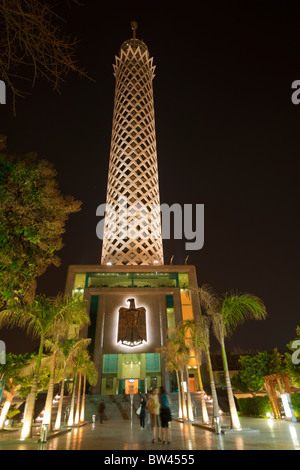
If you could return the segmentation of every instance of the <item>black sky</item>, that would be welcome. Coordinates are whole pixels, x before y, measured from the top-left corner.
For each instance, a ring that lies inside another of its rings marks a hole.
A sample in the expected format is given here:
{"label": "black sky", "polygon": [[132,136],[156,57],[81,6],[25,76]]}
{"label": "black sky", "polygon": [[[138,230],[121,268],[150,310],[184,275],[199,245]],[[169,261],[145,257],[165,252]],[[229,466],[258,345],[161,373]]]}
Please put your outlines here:
{"label": "black sky", "polygon": [[[300,78],[300,8],[283,2],[199,2],[195,3],[137,2],[125,2],[103,7],[102,2],[85,0],[85,6],[60,7],[60,14],[66,18],[65,30],[79,38],[78,59],[94,82],[71,74],[58,95],[44,81],[38,82],[30,97],[17,101],[17,118],[12,115],[10,93],[6,105],[0,105],[0,131],[8,135],[9,150],[22,153],[34,151],[55,164],[61,191],[83,201],[82,211],[70,217],[64,237],[65,246],[60,253],[62,263],[60,268],[50,267],[38,282],[38,291],[53,295],[64,290],[67,268],[71,264],[100,264],[101,243],[96,236],[96,207],[105,201],[110,144],[114,91],[114,81],[112,64],[122,42],[131,37],[130,21],[135,20],[140,24],[136,35],[146,43],[156,66],[154,89],[159,174],[161,203],[205,204],[205,245],[200,251],[185,252],[184,241],[164,241],[165,263],[175,254],[174,264],[182,264],[189,253],[189,263],[196,266],[199,284],[208,283],[221,293],[232,289],[254,293],[265,301],[269,316],[264,322],[250,321],[239,327],[228,345],[228,349],[241,348],[254,350],[281,349],[294,337],[299,318],[299,212],[298,208],[300,108],[291,102],[292,82]],[[31,347],[25,337],[17,345],[10,331],[0,331],[0,337],[6,341],[8,353]]]}

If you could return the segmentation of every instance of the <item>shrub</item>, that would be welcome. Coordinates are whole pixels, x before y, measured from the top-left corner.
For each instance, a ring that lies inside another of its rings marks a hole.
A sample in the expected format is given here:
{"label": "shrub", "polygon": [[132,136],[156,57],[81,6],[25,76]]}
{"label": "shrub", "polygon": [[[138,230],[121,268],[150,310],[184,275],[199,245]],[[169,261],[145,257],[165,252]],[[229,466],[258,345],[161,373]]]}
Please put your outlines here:
{"label": "shrub", "polygon": [[299,422],[300,420],[300,393],[293,393],[291,397],[291,403],[294,410],[295,416]]}
{"label": "shrub", "polygon": [[268,396],[257,396],[250,398],[241,398],[237,400],[240,413],[245,416],[261,416],[265,417],[267,412],[272,412],[271,405]]}

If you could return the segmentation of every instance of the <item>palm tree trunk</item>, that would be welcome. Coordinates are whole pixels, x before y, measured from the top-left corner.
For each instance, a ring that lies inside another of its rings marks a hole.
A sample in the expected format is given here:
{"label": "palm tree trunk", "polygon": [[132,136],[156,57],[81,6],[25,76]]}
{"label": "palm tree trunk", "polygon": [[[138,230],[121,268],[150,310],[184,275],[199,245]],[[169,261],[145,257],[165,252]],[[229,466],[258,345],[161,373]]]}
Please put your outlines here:
{"label": "palm tree trunk", "polygon": [[201,375],[200,368],[198,361],[197,362],[197,368],[199,385],[200,391],[201,405],[202,413],[202,417],[203,423],[208,424],[209,422],[208,414],[207,409],[206,403],[204,395],[205,395],[205,391],[204,391],[202,379]]}
{"label": "palm tree trunk", "polygon": [[74,412],[75,394],[77,382],[77,374],[75,374],[74,381],[73,380],[73,385],[72,394],[70,411],[68,421],[68,425],[71,426],[74,424]]}
{"label": "palm tree trunk", "polygon": [[182,409],[183,419],[187,419],[187,409],[185,396],[184,385],[183,376],[183,372],[184,371],[180,370],[181,381],[182,399]]}
{"label": "palm tree trunk", "polygon": [[75,424],[78,424],[79,422],[80,405],[81,397],[81,383],[82,375],[80,371],[79,374],[79,380],[78,385],[77,400],[75,416]]}
{"label": "palm tree trunk", "polygon": [[83,379],[83,385],[82,398],[80,414],[80,422],[84,422],[85,416],[85,400],[86,382],[86,377],[84,374]]}
{"label": "palm tree trunk", "polygon": [[31,390],[28,396],[27,403],[26,415],[25,415],[23,424],[21,432],[21,439],[23,440],[32,436],[32,424],[35,405],[38,385],[39,372],[44,342],[44,338],[42,335],[40,342],[39,350],[37,358],[36,370],[34,376]]}
{"label": "palm tree trunk", "polygon": [[54,389],[55,369],[55,359],[56,353],[54,353],[54,362],[50,377],[48,388],[47,396],[46,400],[45,409],[43,420],[43,424],[48,424],[48,430],[52,432],[52,409],[53,401]]}
{"label": "palm tree trunk", "polygon": [[178,389],[178,396],[179,414],[179,418],[182,418],[183,416],[182,402],[181,395],[181,386],[179,376],[178,370],[176,370],[176,374]]}
{"label": "palm tree trunk", "polygon": [[7,414],[10,408],[12,400],[14,395],[8,392],[4,391],[4,392],[6,395],[6,399],[3,405],[2,410],[0,417],[0,429],[1,431],[4,427],[5,422],[7,417]]}
{"label": "palm tree trunk", "polygon": [[27,408],[26,413],[23,424],[21,434],[21,439],[23,440],[28,438],[32,436],[32,424],[35,406],[37,392],[38,378],[38,374],[35,374],[33,379],[31,391],[30,392],[27,399]]}
{"label": "palm tree trunk", "polygon": [[231,427],[234,429],[240,429],[241,427],[237,412],[233,394],[231,384],[229,373],[227,358],[225,348],[224,341],[222,338],[221,345],[222,357],[223,361],[223,365],[225,377],[225,381],[227,392],[230,412],[231,422]]}
{"label": "palm tree trunk", "polygon": [[185,367],[186,376],[187,390],[187,403],[188,407],[187,414],[189,420],[192,421],[193,421],[194,418],[193,415],[192,403],[190,390],[189,381],[189,374],[187,364]]}
{"label": "palm tree trunk", "polygon": [[43,424],[48,424],[48,431],[52,430],[51,420],[52,412],[53,395],[54,387],[54,378],[52,374],[51,375],[49,382],[47,395],[43,420]]}
{"label": "palm tree trunk", "polygon": [[210,385],[213,402],[213,418],[219,417],[219,410],[218,399],[215,384],[213,373],[212,365],[210,355],[209,349],[207,346],[205,350],[206,351],[206,355],[207,359],[208,369],[210,380]]}
{"label": "palm tree trunk", "polygon": [[55,426],[55,430],[59,430],[61,426],[61,419],[62,409],[64,394],[64,384],[66,372],[66,366],[65,366],[63,371],[63,375],[61,383],[60,397],[58,409],[56,419]]}
{"label": "palm tree trunk", "polygon": [[26,398],[24,410],[23,417],[23,422],[25,421],[26,417],[27,410],[28,406],[28,403],[29,393]]}

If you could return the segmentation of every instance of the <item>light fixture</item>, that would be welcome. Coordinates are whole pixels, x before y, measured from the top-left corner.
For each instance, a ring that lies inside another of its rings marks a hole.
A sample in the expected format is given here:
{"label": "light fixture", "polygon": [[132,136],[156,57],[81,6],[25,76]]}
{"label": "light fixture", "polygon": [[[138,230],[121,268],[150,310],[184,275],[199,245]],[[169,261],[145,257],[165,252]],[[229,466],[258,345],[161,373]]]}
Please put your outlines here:
{"label": "light fixture", "polygon": [[281,398],[286,418],[291,420],[292,421],[296,421],[296,420],[293,409],[291,405],[291,399],[289,393],[283,393],[285,394],[281,394]]}
{"label": "light fixture", "polygon": [[128,340],[121,341],[123,345],[129,346],[132,347],[139,345],[143,343],[143,342],[142,338],[141,340],[137,340],[130,342],[132,341],[126,341]]}

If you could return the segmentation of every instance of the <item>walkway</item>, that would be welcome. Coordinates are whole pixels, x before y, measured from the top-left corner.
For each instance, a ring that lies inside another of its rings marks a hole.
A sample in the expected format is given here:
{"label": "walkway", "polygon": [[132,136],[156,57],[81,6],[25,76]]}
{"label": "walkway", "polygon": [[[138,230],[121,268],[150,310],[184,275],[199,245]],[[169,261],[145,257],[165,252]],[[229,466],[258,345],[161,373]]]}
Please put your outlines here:
{"label": "walkway", "polygon": [[[159,452],[163,450],[175,451],[186,450],[190,451],[201,450],[300,450],[300,423],[294,423],[276,420],[252,418],[240,418],[242,427],[249,431],[236,432],[232,431],[219,435],[191,424],[172,421],[172,443],[168,445],[160,443],[152,444],[152,433],[148,429],[140,430],[138,421],[108,420],[101,424],[97,422],[93,424],[89,423],[81,427],[73,428],[70,432],[63,434],[58,437],[49,439],[46,443],[42,445],[35,442],[25,444],[17,440],[8,444],[2,441],[8,440],[7,434],[0,436],[0,450],[36,450],[40,449],[51,450],[122,450],[131,451],[142,450]],[[8,439],[14,439],[12,435]]]}

